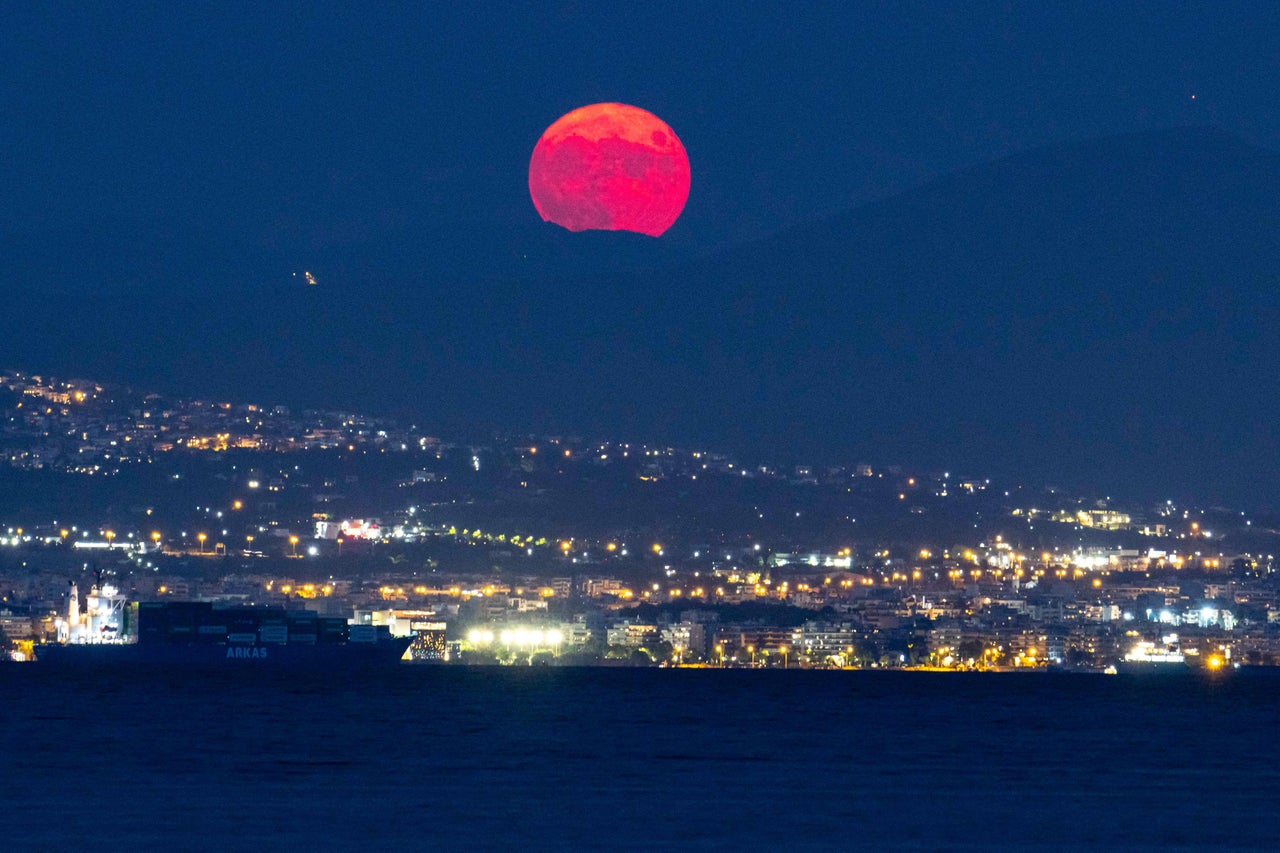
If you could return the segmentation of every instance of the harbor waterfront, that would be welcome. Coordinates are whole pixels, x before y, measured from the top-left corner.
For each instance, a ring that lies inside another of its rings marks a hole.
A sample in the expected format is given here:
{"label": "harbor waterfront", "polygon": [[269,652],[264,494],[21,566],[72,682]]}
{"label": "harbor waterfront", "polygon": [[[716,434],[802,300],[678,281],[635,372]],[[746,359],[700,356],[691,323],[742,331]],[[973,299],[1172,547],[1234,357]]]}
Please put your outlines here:
{"label": "harbor waterfront", "polygon": [[[387,634],[409,642],[410,658],[435,663],[767,668],[1115,669],[1166,666],[1208,670],[1280,664],[1280,512],[1182,501],[1072,493],[949,470],[863,462],[783,464],[709,449],[558,435],[495,435],[483,441],[442,440],[414,424],[352,412],[295,410],[272,402],[204,401],[100,383],[6,370],[0,376],[0,590],[0,658],[53,660],[67,647],[141,641],[134,615],[191,601],[225,612],[274,613],[275,625],[180,622],[156,627],[178,645],[217,647],[224,662],[281,661],[280,646]],[[78,657],[125,660],[129,655],[72,651]],[[307,621],[291,631],[281,620]]]}
{"label": "harbor waterfront", "polygon": [[785,849],[1058,849],[1100,846],[1116,849],[1274,849],[1271,802],[1280,777],[1280,742],[1255,735],[1280,723],[1275,678],[1231,674],[1129,677],[798,671],[415,667],[341,674],[256,670],[194,671],[165,667],[77,674],[36,666],[2,666],[0,672],[0,754],[5,755],[5,836],[20,850],[48,849],[68,837],[90,837],[104,826],[140,849],[203,847],[192,826],[225,849],[379,844],[441,849],[462,847],[616,849],[621,846]]}

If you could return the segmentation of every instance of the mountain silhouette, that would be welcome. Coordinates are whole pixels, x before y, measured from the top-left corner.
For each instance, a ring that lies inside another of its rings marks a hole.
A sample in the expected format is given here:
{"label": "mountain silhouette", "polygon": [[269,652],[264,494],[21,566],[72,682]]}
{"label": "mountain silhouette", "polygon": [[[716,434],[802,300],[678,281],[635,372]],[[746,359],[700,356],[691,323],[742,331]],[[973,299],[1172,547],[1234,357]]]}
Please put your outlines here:
{"label": "mountain silhouette", "polygon": [[[1213,129],[1188,128],[1049,147],[967,169],[887,200],[691,261],[685,251],[653,254],[637,235],[524,232],[488,246],[473,234],[467,252],[534,253],[533,267],[494,262],[496,273],[481,275],[429,260],[451,248],[424,246],[422,260],[356,286],[295,286],[277,269],[269,281],[250,254],[235,287],[140,284],[125,298],[118,287],[18,290],[18,309],[0,319],[0,363],[95,376],[173,392],[398,413],[439,431],[492,427],[579,432],[736,450],[777,460],[896,462],[1151,498],[1186,497],[1274,507],[1280,474],[1272,463],[1280,405],[1280,157]],[[351,282],[361,271],[355,254],[346,262]]]}

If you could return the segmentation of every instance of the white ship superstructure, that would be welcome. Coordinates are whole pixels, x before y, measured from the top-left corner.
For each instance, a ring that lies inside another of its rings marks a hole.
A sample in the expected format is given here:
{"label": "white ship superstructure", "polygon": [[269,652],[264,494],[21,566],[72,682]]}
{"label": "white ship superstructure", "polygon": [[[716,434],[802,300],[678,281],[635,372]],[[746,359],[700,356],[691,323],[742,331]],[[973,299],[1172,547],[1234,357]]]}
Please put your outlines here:
{"label": "white ship superstructure", "polygon": [[81,610],[77,585],[72,582],[69,597],[67,619],[55,621],[59,643],[84,644],[117,643],[124,642],[124,615],[127,599],[112,584],[94,585],[86,597],[84,611]]}
{"label": "white ship superstructure", "polygon": [[1139,641],[1125,656],[1125,661],[1132,663],[1165,664],[1184,664],[1186,659],[1179,646],[1177,634],[1170,634],[1163,637],[1160,645],[1150,641]]}

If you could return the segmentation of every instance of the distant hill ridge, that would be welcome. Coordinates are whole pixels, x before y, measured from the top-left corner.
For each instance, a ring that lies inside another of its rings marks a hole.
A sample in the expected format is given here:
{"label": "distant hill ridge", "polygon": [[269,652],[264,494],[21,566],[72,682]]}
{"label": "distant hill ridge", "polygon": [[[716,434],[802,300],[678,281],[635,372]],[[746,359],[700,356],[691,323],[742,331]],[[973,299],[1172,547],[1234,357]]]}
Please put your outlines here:
{"label": "distant hill ridge", "polygon": [[1073,486],[1115,481],[1136,491],[1245,503],[1271,497],[1280,487],[1274,458],[1280,402],[1280,158],[1211,128],[1189,128],[1042,148],[949,175],[897,196],[701,259],[636,273],[631,255],[616,271],[534,283],[512,279],[437,282],[428,274],[359,298],[333,296],[320,287],[233,293],[223,298],[177,294],[164,305],[87,297],[3,318],[2,360],[214,394],[267,395],[293,403],[416,413],[443,428],[465,422],[531,429],[570,429],[714,444],[751,452],[793,449],[800,458],[906,458]]}

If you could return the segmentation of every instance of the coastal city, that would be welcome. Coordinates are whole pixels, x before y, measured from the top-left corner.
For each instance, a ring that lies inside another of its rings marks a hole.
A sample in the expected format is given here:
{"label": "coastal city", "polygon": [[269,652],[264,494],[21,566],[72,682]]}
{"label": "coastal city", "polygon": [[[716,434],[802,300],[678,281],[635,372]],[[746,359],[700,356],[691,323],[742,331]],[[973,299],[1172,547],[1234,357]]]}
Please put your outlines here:
{"label": "coastal city", "polygon": [[1280,3],[485,3],[7,3],[0,28],[0,284],[0,757],[0,853],[46,853],[84,842],[162,850],[831,851],[1274,850],[1280,667],[1280,111]]}
{"label": "coastal city", "polygon": [[40,662],[59,646],[111,647],[196,638],[231,659],[267,657],[266,647],[396,640],[405,660],[441,664],[1064,671],[1188,668],[1223,670],[1280,664],[1279,519],[1221,507],[1189,507],[1170,500],[1128,503],[950,472],[857,462],[847,465],[759,464],[714,451],[557,436],[502,436],[471,442],[441,439],[395,421],[346,412],[292,411],[286,406],[172,398],[80,379],[66,380],[8,370],[0,375],[0,599],[0,637],[7,660]]}

